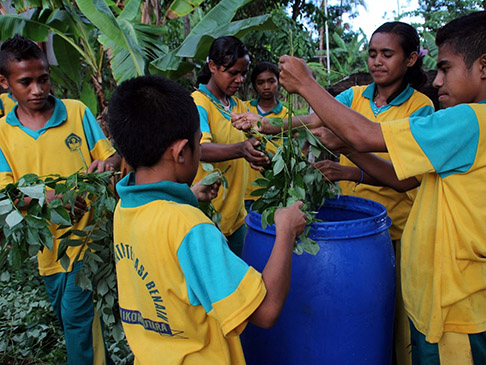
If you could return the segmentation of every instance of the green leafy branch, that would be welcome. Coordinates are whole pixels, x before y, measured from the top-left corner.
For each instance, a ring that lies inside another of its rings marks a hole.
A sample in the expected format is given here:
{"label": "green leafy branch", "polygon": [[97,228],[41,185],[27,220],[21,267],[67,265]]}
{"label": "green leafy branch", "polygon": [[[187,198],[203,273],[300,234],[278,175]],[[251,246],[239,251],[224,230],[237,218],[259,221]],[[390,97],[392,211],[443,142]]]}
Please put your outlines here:
{"label": "green leafy branch", "polygon": [[[113,328],[112,334],[117,341],[123,337],[118,307],[115,265],[113,249],[113,214],[116,203],[115,195],[111,188],[113,172],[89,173],[77,172],[67,177],[52,175],[42,177],[32,174],[23,175],[16,183],[10,184],[0,191],[0,227],[4,236],[0,245],[0,269],[7,263],[17,269],[29,258],[46,249],[53,250],[54,232],[59,241],[57,258],[65,270],[79,260],[79,255],[71,260],[66,253],[68,247],[81,247],[84,254],[81,267],[75,279],[77,285],[86,290],[92,290],[98,311],[107,325]],[[76,227],[76,200],[80,197],[88,202],[89,219],[86,227]],[[56,197],[49,202],[46,196],[48,189],[53,190]],[[30,197],[30,204],[25,200]],[[51,231],[52,226],[57,227]]]}
{"label": "green leafy branch", "polygon": [[[262,178],[256,180],[253,184],[260,187],[251,194],[260,198],[253,203],[252,209],[262,214],[262,228],[274,224],[274,213],[278,208],[289,206],[299,200],[305,202],[302,210],[306,213],[308,226],[303,234],[299,236],[300,243],[294,247],[294,252],[300,254],[304,251],[313,254],[318,253],[319,247],[309,236],[310,224],[317,221],[316,216],[316,211],[321,208],[327,198],[332,198],[340,192],[339,187],[327,179],[314,165],[303,151],[304,142],[310,144],[308,150],[317,158],[326,150],[315,136],[308,130],[303,128],[297,138],[289,136],[277,150],[271,161],[271,167],[265,170]],[[281,128],[284,129],[284,121],[281,121]]]}

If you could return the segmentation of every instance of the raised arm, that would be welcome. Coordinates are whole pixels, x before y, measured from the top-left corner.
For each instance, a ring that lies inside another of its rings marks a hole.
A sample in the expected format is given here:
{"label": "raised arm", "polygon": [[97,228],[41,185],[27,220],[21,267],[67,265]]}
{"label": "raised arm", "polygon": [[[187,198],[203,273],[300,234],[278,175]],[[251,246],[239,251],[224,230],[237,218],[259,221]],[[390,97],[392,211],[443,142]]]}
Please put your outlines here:
{"label": "raised arm", "polygon": [[328,128],[349,145],[359,152],[373,152],[386,151],[386,147],[380,125],[369,120],[360,114],[350,109],[342,104],[333,97],[323,88],[316,82],[311,73],[304,60],[288,56],[282,56],[280,59],[280,83],[288,92],[301,94],[311,106],[315,113]]}
{"label": "raised arm", "polygon": [[255,149],[255,148],[260,142],[253,138],[243,142],[231,144],[201,143],[201,161],[210,162],[220,162],[240,158],[244,158],[249,162],[256,165],[265,165],[269,163],[268,157],[262,152]]}

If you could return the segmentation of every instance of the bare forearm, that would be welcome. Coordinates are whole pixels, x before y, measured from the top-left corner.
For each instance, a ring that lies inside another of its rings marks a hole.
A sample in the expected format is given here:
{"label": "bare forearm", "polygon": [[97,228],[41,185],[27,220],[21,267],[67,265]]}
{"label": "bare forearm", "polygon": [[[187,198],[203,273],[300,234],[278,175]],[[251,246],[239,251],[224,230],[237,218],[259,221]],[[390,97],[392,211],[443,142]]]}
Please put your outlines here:
{"label": "bare forearm", "polygon": [[229,145],[210,143],[202,143],[201,146],[201,161],[210,162],[218,162],[235,159],[243,157],[242,147],[242,143],[230,144]]}
{"label": "bare forearm", "polygon": [[[303,125],[310,129],[318,127],[322,125],[321,121],[317,115],[313,113],[306,115],[297,115],[292,117],[292,128],[297,128]],[[264,118],[263,121],[263,127],[262,132],[268,134],[277,134],[281,132],[281,128],[277,126],[274,126],[270,124],[269,120]],[[284,127],[285,131],[288,127],[288,118],[284,118]]]}
{"label": "bare forearm", "polygon": [[392,165],[391,161],[382,158],[372,153],[356,153],[358,152],[347,155],[351,161],[362,169],[365,173],[364,183],[372,185],[385,186],[392,188],[400,192],[408,191],[420,185],[419,181],[414,177],[403,180],[399,180]]}
{"label": "bare forearm", "polygon": [[256,325],[266,328],[271,327],[277,320],[282,309],[288,294],[290,286],[292,253],[292,248],[294,240],[293,236],[287,233],[277,231],[277,237],[270,257],[264,269],[262,274],[265,285],[267,289],[267,294],[264,300],[255,312],[250,316],[249,320]]}
{"label": "bare forearm", "polygon": [[380,125],[369,120],[360,114],[350,109],[339,102],[317,83],[314,80],[298,91],[305,98],[321,121],[339,137],[349,145],[358,151],[362,152],[381,151],[386,151],[384,140]]}

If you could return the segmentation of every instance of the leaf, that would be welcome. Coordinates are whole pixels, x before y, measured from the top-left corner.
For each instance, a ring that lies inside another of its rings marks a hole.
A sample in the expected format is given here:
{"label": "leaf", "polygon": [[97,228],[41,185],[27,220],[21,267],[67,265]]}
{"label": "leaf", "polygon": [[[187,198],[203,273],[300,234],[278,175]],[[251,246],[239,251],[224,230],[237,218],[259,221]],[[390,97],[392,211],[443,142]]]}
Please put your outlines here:
{"label": "leaf", "polygon": [[2,215],[8,213],[14,209],[14,208],[12,204],[9,199],[5,199],[0,201],[0,215]]}
{"label": "leaf", "polygon": [[94,115],[98,115],[98,102],[97,97],[94,90],[93,89],[92,85],[86,80],[83,81],[80,97],[80,100],[85,104]]}
{"label": "leaf", "polygon": [[69,79],[73,83],[76,85],[79,85],[81,81],[80,72],[81,66],[79,54],[76,51],[67,41],[58,35],[54,34],[52,41],[53,48],[59,67],[62,71]]}
{"label": "leaf", "polygon": [[94,241],[98,241],[103,239],[108,238],[108,234],[104,231],[100,230],[95,230],[90,234],[90,238],[94,240]]}
{"label": "leaf", "polygon": [[31,197],[32,199],[36,199],[39,201],[39,205],[44,205],[45,195],[45,189],[44,184],[37,184],[39,185],[29,186],[19,186],[19,190],[26,195]]}
{"label": "leaf", "polygon": [[65,241],[68,246],[75,247],[80,246],[84,244],[84,242],[83,240],[71,239]]}
{"label": "leaf", "polygon": [[70,261],[69,257],[65,254],[61,257],[60,261],[61,265],[63,268],[63,269],[67,271],[69,267],[70,263]]}
{"label": "leaf", "polygon": [[301,242],[300,244],[303,250],[304,251],[312,255],[316,255],[319,251],[320,250],[320,246],[313,240],[307,237],[301,237]]}
{"label": "leaf", "polygon": [[220,176],[220,175],[219,171],[214,171],[216,172],[211,173],[203,178],[201,181],[201,184],[207,186],[214,184],[218,179]]}
{"label": "leaf", "polygon": [[109,289],[107,285],[106,281],[100,281],[97,286],[97,292],[101,295],[105,295],[108,291]]}
{"label": "leaf", "polygon": [[105,207],[109,212],[113,212],[115,209],[117,203],[115,199],[110,197],[105,200]]}
{"label": "leaf", "polygon": [[278,175],[283,169],[285,165],[283,158],[279,158],[275,163],[273,167],[273,171],[274,175]]}
{"label": "leaf", "polygon": [[214,169],[213,165],[209,163],[203,162],[201,164],[202,169],[207,172],[212,172]]}
{"label": "leaf", "polygon": [[6,220],[6,224],[11,228],[20,223],[24,218],[17,210],[13,210],[12,212],[7,215]]}
{"label": "leaf", "polygon": [[53,224],[64,225],[71,225],[72,223],[69,214],[64,207],[59,207],[57,208],[51,209],[50,213],[50,217],[49,219]]}

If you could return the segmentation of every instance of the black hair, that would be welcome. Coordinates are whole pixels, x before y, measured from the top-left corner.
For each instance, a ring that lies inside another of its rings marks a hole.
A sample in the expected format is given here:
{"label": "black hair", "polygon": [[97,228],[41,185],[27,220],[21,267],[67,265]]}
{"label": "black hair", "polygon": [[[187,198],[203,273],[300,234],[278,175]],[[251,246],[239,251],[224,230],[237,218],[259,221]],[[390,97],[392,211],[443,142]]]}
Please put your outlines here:
{"label": "black hair", "polygon": [[420,55],[420,40],[417,31],[411,25],[401,22],[395,21],[393,22],[388,22],[383,24],[374,31],[372,36],[377,33],[391,33],[399,36],[399,42],[403,50],[406,57],[410,56],[410,53],[417,52],[419,56],[416,62],[413,66],[408,68],[406,75],[405,73],[404,83],[398,92],[388,99],[392,100],[396,96],[409,84],[416,89],[420,89],[427,81],[427,76],[422,67],[423,61]]}
{"label": "black hair", "polygon": [[188,139],[190,148],[194,148],[194,137],[199,128],[199,115],[195,104],[189,92],[177,83],[161,76],[148,75],[127,80],[118,86],[110,100],[108,111],[108,123],[111,134],[120,153],[135,170],[140,166],[149,167],[155,165],[160,159],[170,145],[177,140]]}
{"label": "black hair", "polygon": [[13,61],[18,62],[25,60],[36,59],[44,60],[47,66],[48,64],[47,56],[45,54],[36,43],[16,33],[13,37],[8,39],[1,45],[0,52],[0,74],[7,78],[9,77],[10,73],[9,63]]}
{"label": "black hair", "polygon": [[263,61],[255,66],[255,67],[251,74],[251,82],[254,88],[256,88],[256,78],[262,73],[266,71],[272,72],[276,77],[278,81],[279,79],[279,70],[277,66],[271,62]]}
{"label": "black hair", "polygon": [[200,73],[198,74],[197,84],[207,84],[211,77],[211,73],[209,69],[208,63],[210,59],[218,66],[222,66],[225,71],[233,66],[239,58],[240,58],[250,54],[244,44],[237,38],[233,36],[223,36],[214,40],[210,48],[207,61]]}
{"label": "black hair", "polygon": [[480,57],[486,53],[486,11],[472,13],[453,20],[442,27],[437,31],[435,44],[439,47],[446,45],[450,46],[454,52],[462,56],[467,68],[470,69],[474,62]]}

